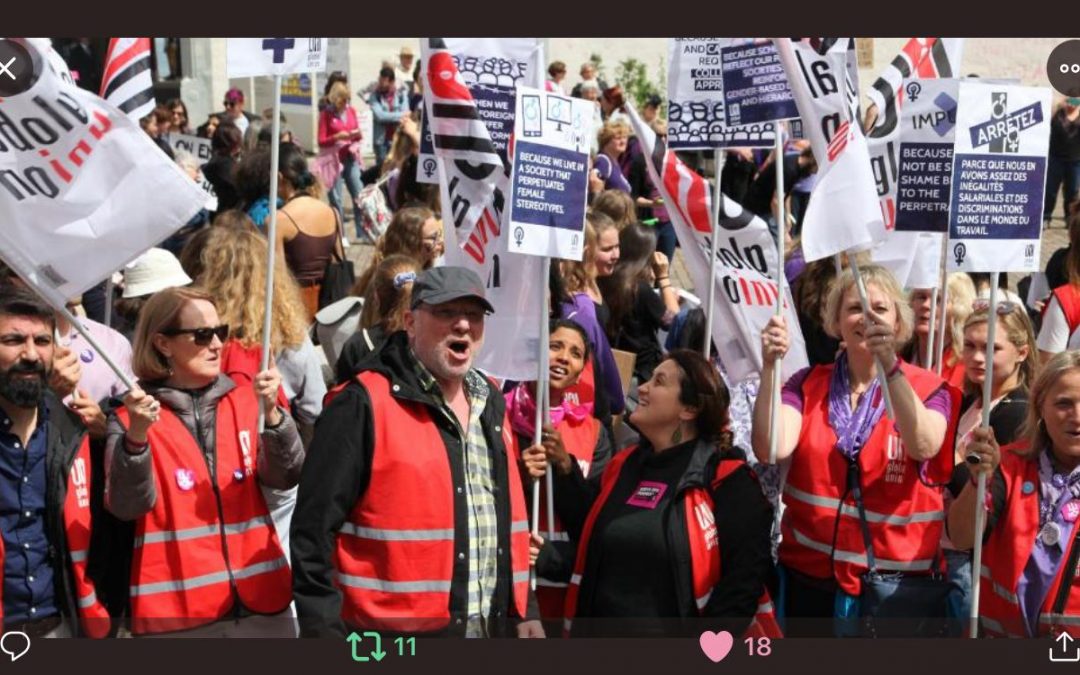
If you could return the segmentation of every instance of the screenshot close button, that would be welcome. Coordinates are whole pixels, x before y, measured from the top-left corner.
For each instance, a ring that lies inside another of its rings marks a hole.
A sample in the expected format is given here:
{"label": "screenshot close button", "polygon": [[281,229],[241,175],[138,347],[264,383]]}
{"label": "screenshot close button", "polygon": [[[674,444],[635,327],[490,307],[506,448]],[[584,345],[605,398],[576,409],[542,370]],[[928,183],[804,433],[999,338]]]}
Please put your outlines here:
{"label": "screenshot close button", "polygon": [[21,44],[10,39],[0,39],[0,97],[14,96],[27,90],[34,83],[33,72],[33,63],[29,53]]}

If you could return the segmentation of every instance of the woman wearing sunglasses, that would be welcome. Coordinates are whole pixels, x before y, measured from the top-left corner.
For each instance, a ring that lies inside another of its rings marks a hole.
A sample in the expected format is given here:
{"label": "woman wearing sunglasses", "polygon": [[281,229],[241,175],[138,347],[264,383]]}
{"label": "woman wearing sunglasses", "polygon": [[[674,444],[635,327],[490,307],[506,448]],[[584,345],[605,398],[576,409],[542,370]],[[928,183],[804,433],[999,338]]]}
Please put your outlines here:
{"label": "woman wearing sunglasses", "polygon": [[[259,485],[287,489],[298,483],[304,454],[294,421],[275,404],[281,378],[275,367],[257,374],[253,387],[237,385],[221,371],[222,346],[230,331],[222,324],[209,294],[194,288],[169,288],[151,297],[141,313],[134,341],[133,369],[140,382],[109,421],[106,452],[106,506],[118,519],[135,522],[135,541],[130,563],[129,615],[133,634],[211,637],[294,637],[292,619],[273,617],[285,611],[291,600],[291,573]],[[257,427],[260,410],[265,416],[265,430],[260,434]]]}
{"label": "woman wearing sunglasses", "polygon": [[[1067,351],[1053,357],[1043,365],[1032,387],[1022,438],[1004,448],[992,428],[980,427],[974,431],[966,449],[981,460],[971,470],[972,477],[952,505],[948,518],[950,538],[957,547],[971,548],[975,540],[975,509],[987,509],[983,533],[982,568],[979,603],[981,626],[986,635],[1001,637],[1044,637],[1066,633],[1080,637],[1080,583],[1076,576],[1079,553],[1076,522],[1080,519],[1080,351]],[[978,505],[975,478],[980,472],[987,475],[986,504]]]}
{"label": "woman wearing sunglasses", "polygon": [[[1028,391],[1037,374],[1039,356],[1036,350],[1032,324],[1022,305],[1010,301],[997,304],[989,421],[995,436],[1002,444],[1010,444],[1016,439],[1027,411]],[[970,477],[970,470],[965,462],[968,444],[982,420],[983,389],[987,368],[986,357],[990,315],[988,299],[977,299],[964,325],[962,353],[965,374],[964,391],[956,438],[956,464],[946,497],[946,506],[962,492]],[[971,599],[971,551],[957,550],[946,535],[941,541],[950,579],[956,584],[949,598],[950,618],[956,620],[951,626],[955,631],[969,615]]]}

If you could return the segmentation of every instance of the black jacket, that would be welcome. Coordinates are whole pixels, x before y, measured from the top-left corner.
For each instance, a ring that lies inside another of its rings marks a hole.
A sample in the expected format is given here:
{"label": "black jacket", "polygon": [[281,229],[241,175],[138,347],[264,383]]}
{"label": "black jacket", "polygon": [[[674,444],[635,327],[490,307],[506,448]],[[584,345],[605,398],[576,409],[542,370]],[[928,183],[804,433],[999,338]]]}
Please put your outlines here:
{"label": "black jacket", "polygon": [[[666,515],[668,549],[673,553],[671,561],[680,615],[664,626],[664,631],[672,635],[699,635],[702,630],[726,630],[742,636],[756,612],[759,600],[772,569],[770,531],[772,523],[772,510],[749,466],[745,463],[714,490],[710,487],[720,458],[746,460],[743,451],[735,447],[718,454],[715,444],[699,440]],[[705,488],[712,493],[721,560],[721,575],[706,606],[698,615],[693,586],[691,555],[683,496],[690,488]],[[573,541],[580,541],[585,521],[600,491],[600,480],[586,481],[575,463],[569,476],[556,476],[556,509]],[[594,530],[585,561],[573,631],[575,635],[588,634],[592,584],[602,562],[596,550],[600,538]],[[641,465],[653,451],[645,440],[626,459],[618,481],[637,481]],[[617,505],[609,502],[604,508]]]}
{"label": "black jacket", "polygon": [[[991,411],[989,421],[998,445],[1003,447],[1017,440],[1026,416],[1029,398],[1029,393],[1024,387],[1007,394]],[[959,461],[955,464],[949,484],[949,490],[954,497],[959,495],[965,485],[970,479],[970,471],[966,462]],[[981,393],[978,397],[967,396],[962,400],[961,415],[965,412],[981,398]],[[959,444],[962,439],[957,434],[956,443]]]}
{"label": "black jacket", "polygon": [[[349,629],[341,618],[342,596],[332,582],[337,533],[366,490],[371,477],[372,452],[375,445],[373,417],[377,412],[364,386],[353,380],[336,396],[319,417],[301,478],[290,534],[294,583],[294,597],[303,637],[344,637]],[[505,415],[505,404],[501,394],[491,383],[482,421],[495,475],[499,546],[502,552],[497,561],[498,576],[488,625],[493,636],[513,634],[512,628],[523,619],[539,619],[534,595],[530,593],[527,617],[514,616],[511,585],[509,471],[517,469],[508,465],[501,430]],[[455,426],[441,414],[416,377],[405,332],[390,335],[377,352],[363,362],[362,370],[380,373],[391,381],[395,398],[427,405],[447,449],[454,484],[464,484],[463,450]],[[466,624],[469,559],[455,560],[450,595],[450,626],[440,635],[463,636]],[[454,497],[455,540],[460,541],[468,535],[466,494],[459,491]]]}
{"label": "black jacket", "polygon": [[[56,603],[62,614],[67,617],[74,636],[80,636],[81,628],[78,621],[77,600],[64,521],[63,509],[67,496],[68,478],[75,458],[86,434],[86,429],[78,416],[70,410],[50,391],[46,395],[45,404],[48,409],[46,465],[46,534],[49,544],[49,558],[54,574]],[[99,570],[101,557],[96,555],[92,541],[88,564],[88,568],[91,578],[95,578],[94,570]],[[101,499],[91,499],[92,523],[96,521],[101,511]],[[103,481],[104,475],[91,470],[91,481],[96,482]]]}

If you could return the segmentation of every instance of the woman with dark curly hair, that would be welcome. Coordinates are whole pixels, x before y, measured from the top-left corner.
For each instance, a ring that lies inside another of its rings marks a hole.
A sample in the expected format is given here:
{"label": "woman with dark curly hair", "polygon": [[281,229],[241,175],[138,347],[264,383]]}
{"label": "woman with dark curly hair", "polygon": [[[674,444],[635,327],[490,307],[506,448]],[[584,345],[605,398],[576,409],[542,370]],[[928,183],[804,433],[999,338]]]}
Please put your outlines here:
{"label": "woman with dark curly hair", "polygon": [[543,448],[531,448],[524,453],[527,467],[539,468],[549,461],[555,472],[555,507],[572,541],[577,542],[577,556],[566,599],[566,631],[572,636],[606,637],[700,635],[701,631],[726,629],[734,634],[778,635],[764,583],[771,567],[769,528],[773,513],[746,463],[744,453],[733,446],[727,427],[729,394],[712,365],[696,352],[674,349],[639,389],[639,405],[629,419],[641,434],[640,444],[615,454],[597,481],[586,479],[580,466],[548,429],[543,433]]}

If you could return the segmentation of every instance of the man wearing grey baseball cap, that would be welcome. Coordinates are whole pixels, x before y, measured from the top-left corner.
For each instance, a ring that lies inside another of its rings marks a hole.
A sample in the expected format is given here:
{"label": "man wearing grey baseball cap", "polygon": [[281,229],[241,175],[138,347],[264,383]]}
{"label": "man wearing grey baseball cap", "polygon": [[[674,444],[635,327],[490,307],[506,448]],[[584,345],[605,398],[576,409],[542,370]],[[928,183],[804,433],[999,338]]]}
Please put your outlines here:
{"label": "man wearing grey baseball cap", "polygon": [[495,310],[485,296],[483,280],[469,269],[439,266],[422,272],[415,281],[404,330],[393,334],[363,362],[356,378],[339,390],[320,416],[302,476],[291,530],[294,594],[303,636],[342,638],[352,630],[374,630],[413,635],[544,637],[534,595],[529,588],[529,536],[524,494],[516,459],[517,451],[499,388],[472,366],[483,344],[485,316]]}

